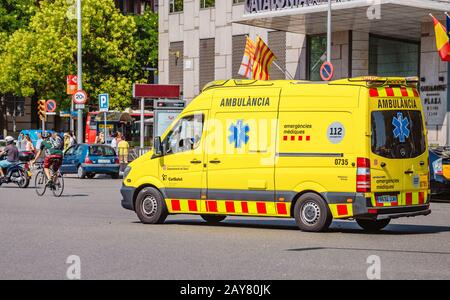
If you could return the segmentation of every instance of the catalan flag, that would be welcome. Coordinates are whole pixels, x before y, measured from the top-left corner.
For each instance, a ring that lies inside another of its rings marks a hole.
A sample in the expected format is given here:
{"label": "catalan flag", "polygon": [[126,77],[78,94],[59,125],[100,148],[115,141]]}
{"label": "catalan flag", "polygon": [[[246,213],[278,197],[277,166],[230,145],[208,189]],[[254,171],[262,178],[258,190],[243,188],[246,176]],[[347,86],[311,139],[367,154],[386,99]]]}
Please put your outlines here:
{"label": "catalan flag", "polygon": [[276,58],[274,54],[262,39],[259,36],[256,44],[255,55],[255,60],[253,66],[253,79],[260,80],[270,80],[269,70],[272,63]]}
{"label": "catalan flag", "polygon": [[253,79],[253,66],[255,59],[255,53],[256,47],[255,43],[251,38],[247,36],[245,50],[242,62],[238,74],[243,76],[249,79]]}
{"label": "catalan flag", "polygon": [[441,60],[444,61],[450,62],[450,51],[449,36],[447,30],[435,17],[431,15],[432,19],[433,18],[435,30],[436,40],[436,44]]}

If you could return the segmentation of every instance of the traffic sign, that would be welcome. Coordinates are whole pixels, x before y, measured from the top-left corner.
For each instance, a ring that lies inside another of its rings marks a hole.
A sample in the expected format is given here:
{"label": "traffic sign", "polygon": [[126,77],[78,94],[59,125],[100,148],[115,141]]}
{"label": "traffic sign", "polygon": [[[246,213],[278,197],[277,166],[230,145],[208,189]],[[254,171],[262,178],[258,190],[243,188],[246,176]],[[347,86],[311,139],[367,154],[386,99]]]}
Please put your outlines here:
{"label": "traffic sign", "polygon": [[47,115],[49,113],[54,113],[56,111],[57,105],[55,100],[47,100],[46,103],[46,111]]}
{"label": "traffic sign", "polygon": [[67,75],[67,94],[72,95],[76,93],[78,85],[77,84],[78,81],[77,76],[73,75],[69,75],[68,77]]}
{"label": "traffic sign", "polygon": [[323,81],[329,81],[333,78],[334,74],[334,67],[332,63],[328,61],[327,61],[321,66],[320,71],[320,75]]}
{"label": "traffic sign", "polygon": [[88,97],[86,92],[82,90],[78,90],[72,97],[74,104],[78,105],[82,105],[86,104]]}
{"label": "traffic sign", "polygon": [[100,112],[108,112],[109,110],[109,94],[100,94],[99,97],[99,108]]}

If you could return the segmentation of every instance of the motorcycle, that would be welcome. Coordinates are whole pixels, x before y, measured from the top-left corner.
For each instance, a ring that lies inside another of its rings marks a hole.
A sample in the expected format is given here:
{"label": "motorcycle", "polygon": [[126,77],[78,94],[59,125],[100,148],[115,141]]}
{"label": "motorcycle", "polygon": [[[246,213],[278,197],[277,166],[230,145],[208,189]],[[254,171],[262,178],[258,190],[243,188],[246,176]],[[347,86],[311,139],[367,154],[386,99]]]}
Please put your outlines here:
{"label": "motorcycle", "polygon": [[21,152],[19,155],[19,162],[13,164],[6,169],[3,169],[5,176],[0,182],[0,186],[3,184],[15,183],[21,188],[26,188],[29,186],[32,175],[30,170],[29,161],[31,161],[34,156],[33,152]]}

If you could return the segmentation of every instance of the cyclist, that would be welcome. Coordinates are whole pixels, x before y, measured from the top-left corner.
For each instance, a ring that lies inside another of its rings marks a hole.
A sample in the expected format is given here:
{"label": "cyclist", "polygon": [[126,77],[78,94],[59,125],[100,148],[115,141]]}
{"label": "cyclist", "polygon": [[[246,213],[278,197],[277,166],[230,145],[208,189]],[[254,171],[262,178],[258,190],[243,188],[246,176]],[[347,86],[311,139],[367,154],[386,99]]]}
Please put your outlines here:
{"label": "cyclist", "polygon": [[0,180],[4,182],[4,175],[3,168],[6,169],[19,160],[19,153],[18,149],[14,143],[14,138],[8,135],[5,139],[7,145],[2,152],[1,150],[0,153],[0,157],[5,156],[6,156],[6,159],[2,160],[0,160]]}
{"label": "cyclist", "polygon": [[63,153],[62,149],[64,144],[61,139],[55,132],[52,137],[49,133],[45,132],[42,135],[43,140],[36,156],[32,163],[34,164],[35,162],[41,155],[44,151],[45,156],[44,163],[44,172],[47,178],[46,186],[50,185],[53,181],[51,177],[50,170],[51,166],[55,174],[58,171],[62,163]]}

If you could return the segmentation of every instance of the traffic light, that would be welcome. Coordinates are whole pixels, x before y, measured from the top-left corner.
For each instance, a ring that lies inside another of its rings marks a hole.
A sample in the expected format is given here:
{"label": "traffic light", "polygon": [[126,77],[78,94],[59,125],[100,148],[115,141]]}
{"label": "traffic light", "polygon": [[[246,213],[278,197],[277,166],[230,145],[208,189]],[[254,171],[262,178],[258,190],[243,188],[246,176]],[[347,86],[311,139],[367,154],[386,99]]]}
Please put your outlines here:
{"label": "traffic light", "polygon": [[41,121],[45,121],[46,119],[46,101],[44,100],[39,100],[38,103],[38,114],[39,118]]}

